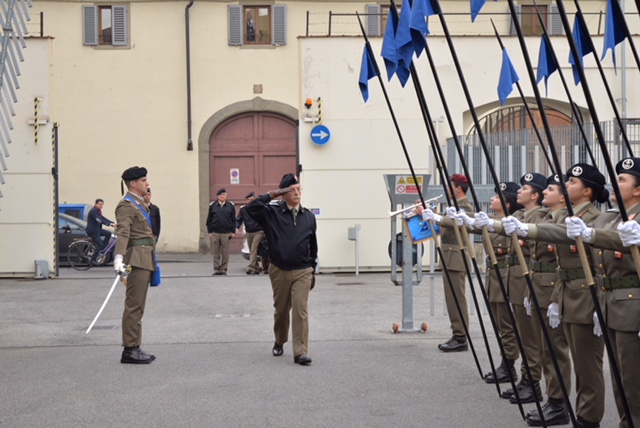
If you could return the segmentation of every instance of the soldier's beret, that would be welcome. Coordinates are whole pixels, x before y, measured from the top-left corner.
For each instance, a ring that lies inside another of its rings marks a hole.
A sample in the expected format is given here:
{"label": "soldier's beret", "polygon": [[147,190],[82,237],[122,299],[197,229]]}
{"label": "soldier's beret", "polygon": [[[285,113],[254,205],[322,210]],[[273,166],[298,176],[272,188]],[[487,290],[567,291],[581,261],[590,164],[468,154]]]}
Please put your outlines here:
{"label": "soldier's beret", "polygon": [[640,177],[640,158],[632,157],[628,157],[618,162],[616,166],[616,173],[620,174],[625,173]]}
{"label": "soldier's beret", "polygon": [[453,174],[451,177],[451,182],[452,182],[458,185],[468,185],[469,181],[465,175],[461,174]]}
{"label": "soldier's beret", "polygon": [[245,199],[247,199],[255,196],[255,193],[253,192],[251,192],[245,196]]}
{"label": "soldier's beret", "polygon": [[279,184],[279,188],[282,189],[290,187],[292,185],[299,184],[299,182],[296,176],[295,175],[290,173],[291,174],[285,174],[282,178]]}
{"label": "soldier's beret", "polygon": [[521,177],[520,182],[521,186],[529,185],[534,187],[541,191],[547,187],[547,178],[541,174],[537,173],[528,173]]}
{"label": "soldier's beret", "polygon": [[217,191],[216,196],[220,195],[224,193],[226,193],[226,189],[225,188],[221,188]]}
{"label": "soldier's beret", "polygon": [[552,185],[561,185],[560,180],[558,174],[553,174],[547,178],[547,186]]}
{"label": "soldier's beret", "polygon": [[583,181],[584,185],[595,190],[599,190],[604,187],[606,181],[604,176],[597,167],[584,163],[579,163],[574,165],[567,171],[566,176],[567,178],[572,177],[578,178]]}
{"label": "soldier's beret", "polygon": [[506,196],[517,196],[517,192],[521,187],[517,184],[513,182],[500,182],[499,185],[494,188],[495,192],[497,193],[501,193]]}
{"label": "soldier's beret", "polygon": [[122,180],[128,181],[135,180],[147,176],[147,169],[143,167],[134,166],[134,167],[129,168],[123,172],[122,177],[121,175]]}

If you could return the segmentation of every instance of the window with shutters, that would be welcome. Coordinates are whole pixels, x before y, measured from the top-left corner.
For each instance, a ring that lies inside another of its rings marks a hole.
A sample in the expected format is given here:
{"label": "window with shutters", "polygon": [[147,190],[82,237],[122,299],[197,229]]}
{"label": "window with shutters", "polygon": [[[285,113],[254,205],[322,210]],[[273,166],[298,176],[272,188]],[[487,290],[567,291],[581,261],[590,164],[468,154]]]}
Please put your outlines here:
{"label": "window with shutters", "polygon": [[[540,19],[544,22],[548,35],[563,35],[564,33],[560,16],[556,5],[540,5],[536,6],[532,4],[522,4],[515,7],[519,20],[520,25],[524,36],[541,36],[543,33],[543,28]],[[510,30],[510,35],[517,35],[514,25],[511,21]],[[538,16],[539,11],[540,17]]]}
{"label": "window with shutters", "polygon": [[228,40],[228,44],[232,46],[255,45],[286,45],[286,5],[253,5],[249,6],[235,5],[228,5],[228,23],[229,29]]}
{"label": "window with shutters", "polygon": [[83,17],[83,44],[87,46],[129,46],[128,29],[128,10],[127,5],[82,5]]}

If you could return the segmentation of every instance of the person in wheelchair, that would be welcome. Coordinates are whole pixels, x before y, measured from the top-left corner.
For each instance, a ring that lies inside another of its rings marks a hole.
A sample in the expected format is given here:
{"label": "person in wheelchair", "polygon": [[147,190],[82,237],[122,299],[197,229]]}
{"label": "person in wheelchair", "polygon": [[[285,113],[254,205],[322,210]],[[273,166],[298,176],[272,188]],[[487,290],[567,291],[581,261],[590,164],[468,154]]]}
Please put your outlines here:
{"label": "person in wheelchair", "polygon": [[93,255],[91,261],[95,262],[99,252],[103,250],[108,244],[111,234],[109,231],[102,229],[103,225],[114,227],[117,225],[116,224],[102,215],[102,209],[104,205],[104,201],[98,198],[95,201],[94,207],[91,208],[88,214],[87,222],[86,233],[94,242],[96,246],[96,250]]}

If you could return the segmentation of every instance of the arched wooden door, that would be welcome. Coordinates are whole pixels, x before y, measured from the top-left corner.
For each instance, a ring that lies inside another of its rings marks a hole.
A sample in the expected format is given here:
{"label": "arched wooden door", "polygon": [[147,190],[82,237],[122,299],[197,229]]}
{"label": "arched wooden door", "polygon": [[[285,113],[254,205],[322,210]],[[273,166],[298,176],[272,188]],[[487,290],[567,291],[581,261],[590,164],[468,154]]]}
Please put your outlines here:
{"label": "arched wooden door", "polygon": [[[281,178],[286,173],[295,172],[297,163],[297,132],[295,122],[288,117],[268,112],[250,112],[234,116],[221,123],[210,136],[210,178],[209,193],[211,202],[215,200],[217,189],[226,188],[228,199],[236,205],[237,211],[245,202],[245,196],[252,191],[258,195],[277,188]],[[232,251],[237,252],[242,248],[242,234],[238,232],[232,241]]]}

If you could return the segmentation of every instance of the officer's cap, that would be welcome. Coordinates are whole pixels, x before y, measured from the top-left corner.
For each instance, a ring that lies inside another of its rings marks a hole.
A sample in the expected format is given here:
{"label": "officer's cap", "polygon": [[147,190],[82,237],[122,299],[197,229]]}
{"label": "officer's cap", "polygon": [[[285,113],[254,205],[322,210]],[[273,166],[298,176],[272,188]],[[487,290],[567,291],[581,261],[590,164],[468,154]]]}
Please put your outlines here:
{"label": "officer's cap", "polygon": [[217,191],[216,196],[222,195],[220,194],[226,193],[226,189],[225,188],[221,188]]}
{"label": "officer's cap", "polygon": [[616,173],[620,174],[625,173],[633,175],[640,178],[640,158],[634,157],[629,157],[620,161],[616,166]]}
{"label": "officer's cap", "polygon": [[287,188],[293,185],[298,184],[300,183],[295,175],[290,173],[291,174],[285,174],[282,178],[279,184],[279,188],[282,189]]}
{"label": "officer's cap", "polygon": [[500,182],[499,185],[494,188],[495,193],[501,193],[505,196],[517,196],[517,192],[521,187],[517,184],[513,182]]}

